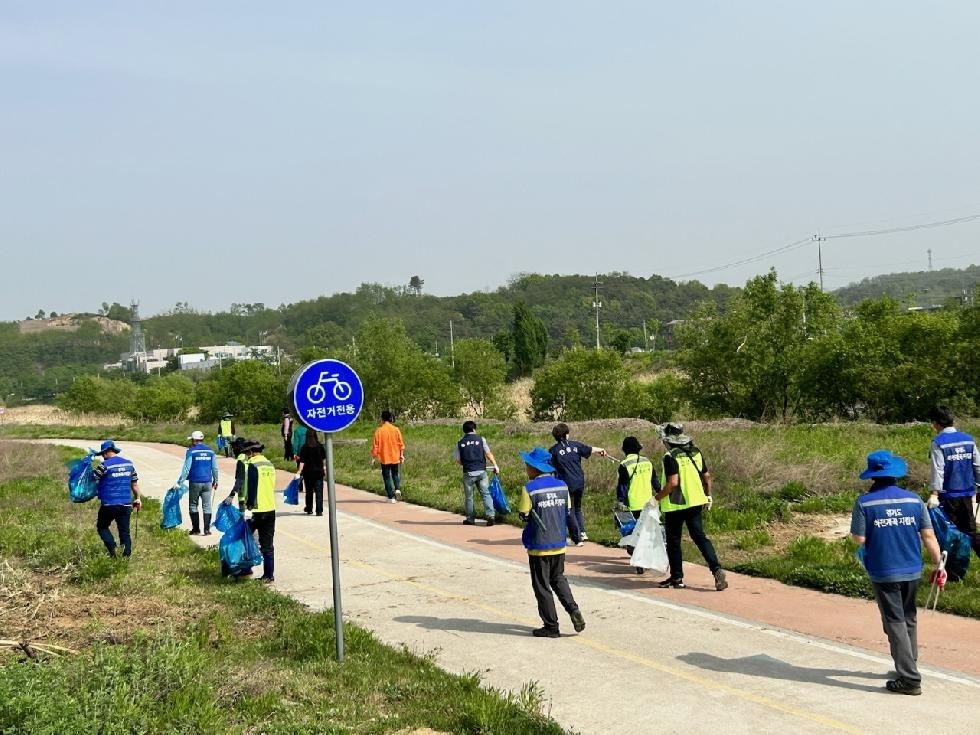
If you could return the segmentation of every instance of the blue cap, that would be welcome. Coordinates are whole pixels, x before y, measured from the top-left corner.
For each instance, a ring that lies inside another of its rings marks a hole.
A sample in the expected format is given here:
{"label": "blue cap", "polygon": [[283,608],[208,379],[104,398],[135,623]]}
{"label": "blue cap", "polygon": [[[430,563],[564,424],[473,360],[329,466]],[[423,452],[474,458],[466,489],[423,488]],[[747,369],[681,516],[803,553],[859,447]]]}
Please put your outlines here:
{"label": "blue cap", "polygon": [[121,453],[119,449],[115,444],[113,440],[107,440],[102,442],[99,453],[103,454],[108,451],[112,451],[117,453]]}
{"label": "blue cap", "polygon": [[520,455],[525,463],[543,473],[551,473],[555,472],[555,468],[551,465],[551,453],[542,447],[535,447],[529,452],[520,452]]}
{"label": "blue cap", "polygon": [[867,456],[867,469],[859,475],[860,479],[871,479],[881,477],[898,478],[905,477],[908,472],[907,464],[902,458],[892,454],[889,450],[877,450]]}

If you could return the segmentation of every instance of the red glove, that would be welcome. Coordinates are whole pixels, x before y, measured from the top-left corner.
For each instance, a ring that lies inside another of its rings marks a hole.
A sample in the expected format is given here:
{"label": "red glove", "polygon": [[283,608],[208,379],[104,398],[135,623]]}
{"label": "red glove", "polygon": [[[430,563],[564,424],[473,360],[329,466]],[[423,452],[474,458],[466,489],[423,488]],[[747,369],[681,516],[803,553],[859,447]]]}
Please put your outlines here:
{"label": "red glove", "polygon": [[931,572],[930,584],[935,585],[941,590],[944,588],[948,578],[948,575],[945,569],[936,568]]}

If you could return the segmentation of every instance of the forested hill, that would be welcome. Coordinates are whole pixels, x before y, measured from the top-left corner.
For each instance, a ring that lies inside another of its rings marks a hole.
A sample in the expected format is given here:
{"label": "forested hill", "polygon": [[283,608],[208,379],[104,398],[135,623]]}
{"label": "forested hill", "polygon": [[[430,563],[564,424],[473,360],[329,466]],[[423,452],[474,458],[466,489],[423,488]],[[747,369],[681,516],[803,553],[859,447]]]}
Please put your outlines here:
{"label": "forested hill", "polygon": [[920,307],[936,305],[946,305],[950,300],[961,301],[965,298],[971,298],[980,281],[980,266],[971,265],[963,269],[944,268],[940,270],[899,273],[875,276],[836,290],[833,294],[841,305],[850,306],[867,299],[876,299],[886,295],[909,307]]}

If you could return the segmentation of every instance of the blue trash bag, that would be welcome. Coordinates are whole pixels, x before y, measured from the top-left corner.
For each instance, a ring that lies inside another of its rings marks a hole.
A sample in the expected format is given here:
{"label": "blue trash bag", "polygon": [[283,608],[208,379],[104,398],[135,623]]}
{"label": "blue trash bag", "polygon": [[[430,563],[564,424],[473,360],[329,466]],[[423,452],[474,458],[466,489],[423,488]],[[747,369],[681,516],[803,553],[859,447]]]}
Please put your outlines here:
{"label": "blue trash bag", "polygon": [[214,517],[213,525],[215,529],[224,534],[239,521],[242,520],[242,513],[236,505],[222,502],[219,505]]}
{"label": "blue trash bag", "polygon": [[161,529],[168,529],[178,527],[182,524],[181,503],[182,496],[187,492],[187,486],[182,484],[171,487],[165,495],[162,505],[162,514],[160,524]]}
{"label": "blue trash bag", "polygon": [[940,549],[947,552],[947,559],[945,568],[951,581],[958,581],[964,578],[969,567],[971,550],[971,541],[969,536],[958,529],[948,518],[941,506],[934,508],[930,508],[929,513]]}
{"label": "blue trash bag", "polygon": [[248,524],[244,519],[241,519],[222,535],[218,545],[219,555],[224,573],[231,575],[237,575],[249,571],[255,566],[261,564],[263,560],[261,552]]}
{"label": "blue trash bag", "polygon": [[298,495],[300,483],[300,479],[293,478],[283,491],[283,502],[288,505],[299,505]]}
{"label": "blue trash bag", "polygon": [[505,515],[511,512],[510,506],[499,479],[499,477],[495,472],[490,483],[490,491],[495,512],[499,514]]}
{"label": "blue trash bag", "polygon": [[89,501],[97,496],[98,484],[93,475],[92,459],[96,454],[96,450],[90,449],[85,457],[74,460],[69,463],[68,487],[70,501],[74,503],[81,503]]}
{"label": "blue trash bag", "polygon": [[219,435],[216,442],[218,452],[223,452],[226,446],[226,441],[223,436]]}

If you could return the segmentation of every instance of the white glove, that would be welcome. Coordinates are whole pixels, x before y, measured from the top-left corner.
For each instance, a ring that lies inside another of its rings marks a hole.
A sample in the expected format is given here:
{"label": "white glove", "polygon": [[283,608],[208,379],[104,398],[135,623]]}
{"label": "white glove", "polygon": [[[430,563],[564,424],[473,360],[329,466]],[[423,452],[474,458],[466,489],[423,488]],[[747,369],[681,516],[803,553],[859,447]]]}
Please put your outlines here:
{"label": "white glove", "polygon": [[253,516],[253,514],[251,510],[246,509],[244,512],[243,517],[246,521],[251,520]]}
{"label": "white glove", "polygon": [[298,471],[295,475],[295,479],[299,480],[300,478],[301,480],[301,473],[299,472]]}
{"label": "white glove", "polygon": [[705,509],[710,511],[713,505],[713,497],[709,495],[706,498],[706,500]]}
{"label": "white glove", "polygon": [[937,494],[930,494],[929,498],[927,502],[927,508],[935,508],[940,505],[940,501]]}

